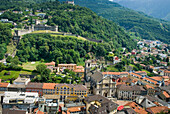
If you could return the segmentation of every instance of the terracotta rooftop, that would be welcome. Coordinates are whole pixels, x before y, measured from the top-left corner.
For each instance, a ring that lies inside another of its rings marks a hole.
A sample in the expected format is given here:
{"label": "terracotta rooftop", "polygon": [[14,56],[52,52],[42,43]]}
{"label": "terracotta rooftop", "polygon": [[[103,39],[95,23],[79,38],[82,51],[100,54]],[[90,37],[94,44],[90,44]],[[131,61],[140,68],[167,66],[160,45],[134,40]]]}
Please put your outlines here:
{"label": "terracotta rooftop", "polygon": [[138,78],[142,78],[142,76],[138,74],[132,72],[131,74],[137,76]]}
{"label": "terracotta rooftop", "polygon": [[54,89],[56,84],[57,83],[43,83],[43,87],[41,88],[46,89]]}
{"label": "terracotta rooftop", "polygon": [[169,78],[168,76],[162,76],[162,78],[166,79],[170,79]]}
{"label": "terracotta rooftop", "polygon": [[130,102],[125,105],[126,106],[130,106],[136,113],[143,114],[147,114],[147,110],[146,112],[144,109],[134,102]]}
{"label": "terracotta rooftop", "polygon": [[84,69],[75,69],[77,70],[73,70],[73,72],[80,73],[80,72],[83,73],[84,71]]}
{"label": "terracotta rooftop", "polygon": [[75,66],[77,64],[58,64],[58,66]]}
{"label": "terracotta rooftop", "polygon": [[146,78],[143,78],[155,84],[156,86],[157,83],[158,82],[153,80],[149,78],[144,77]]}
{"label": "terracotta rooftop", "polygon": [[148,74],[144,71],[137,71],[134,73],[143,73]]}
{"label": "terracotta rooftop", "polygon": [[137,79],[133,79],[132,82],[134,83],[138,81]]}
{"label": "terracotta rooftop", "polygon": [[49,63],[45,63],[45,65],[48,65],[46,66],[51,65],[55,66],[55,62],[53,61]]}
{"label": "terracotta rooftop", "polygon": [[102,72],[103,75],[107,74],[112,75],[117,75],[126,74],[130,74],[127,72]]}
{"label": "terracotta rooftop", "polygon": [[76,69],[84,69],[84,67],[82,66],[76,66]]}
{"label": "terracotta rooftop", "polygon": [[153,89],[155,88],[149,85],[145,85],[147,89]]}
{"label": "terracotta rooftop", "polygon": [[0,83],[0,87],[8,87],[9,83]]}
{"label": "terracotta rooftop", "polygon": [[169,108],[165,106],[157,106],[159,107],[155,107],[147,108],[146,110],[151,113],[154,114],[159,113],[163,111],[164,112],[168,112]]}
{"label": "terracotta rooftop", "polygon": [[170,71],[164,71],[164,73],[170,73]]}
{"label": "terracotta rooftop", "polygon": [[170,98],[170,95],[165,91],[163,91],[163,93],[166,98]]}
{"label": "terracotta rooftop", "polygon": [[149,77],[153,79],[154,79],[158,81],[162,81],[162,77],[158,76],[154,76],[156,77]]}
{"label": "terracotta rooftop", "polygon": [[80,106],[76,107],[73,107],[67,108],[67,111],[70,112],[76,112],[85,111],[86,109],[86,107],[84,106]]}

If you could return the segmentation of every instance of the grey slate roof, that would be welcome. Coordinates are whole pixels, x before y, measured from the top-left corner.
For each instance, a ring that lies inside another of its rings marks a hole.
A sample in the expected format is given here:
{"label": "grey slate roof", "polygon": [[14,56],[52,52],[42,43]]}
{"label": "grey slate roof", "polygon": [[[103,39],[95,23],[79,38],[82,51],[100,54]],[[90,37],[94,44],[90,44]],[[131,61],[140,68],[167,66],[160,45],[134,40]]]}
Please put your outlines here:
{"label": "grey slate roof", "polygon": [[86,102],[89,103],[93,101],[97,101],[101,103],[101,107],[96,108],[94,105],[91,105],[90,110],[94,111],[97,110],[97,114],[100,112],[102,112],[102,114],[107,114],[107,113],[112,111],[116,109],[117,109],[118,106],[119,105],[113,102],[107,98],[100,95],[92,95],[94,96],[89,96],[86,98],[85,99]]}
{"label": "grey slate roof", "polygon": [[95,73],[91,75],[91,78],[97,82],[100,82],[103,78],[103,74],[100,72],[96,71]]}

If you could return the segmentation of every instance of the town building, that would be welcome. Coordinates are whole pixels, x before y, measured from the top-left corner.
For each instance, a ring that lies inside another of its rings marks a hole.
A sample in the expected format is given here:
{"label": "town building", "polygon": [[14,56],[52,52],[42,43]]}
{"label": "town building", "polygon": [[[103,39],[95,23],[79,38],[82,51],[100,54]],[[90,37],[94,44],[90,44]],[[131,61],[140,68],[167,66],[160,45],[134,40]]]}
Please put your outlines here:
{"label": "town building", "polygon": [[65,2],[68,4],[70,4],[75,5],[74,0],[70,1],[69,0]]}
{"label": "town building", "polygon": [[55,62],[53,61],[49,63],[45,63],[46,66],[51,66],[55,67]]}
{"label": "town building", "polygon": [[155,88],[147,84],[147,85],[144,86],[145,90],[147,91],[147,95],[151,95],[149,96],[155,95]]}
{"label": "town building", "polygon": [[65,107],[62,107],[62,113],[72,114],[76,114],[74,113],[79,114],[85,114],[86,112],[86,107],[84,103],[80,102],[68,102],[70,103],[65,103]]}
{"label": "town building", "polygon": [[55,94],[55,87],[56,83],[43,83],[43,88],[42,86],[43,90],[43,95],[50,94]]}
{"label": "town building", "polygon": [[15,106],[11,107],[13,108],[8,108],[4,109],[3,107],[2,112],[2,114],[28,114],[28,111],[26,110],[20,109]]}
{"label": "town building", "polygon": [[2,104],[2,108],[5,109],[9,109],[14,107],[14,106],[21,110],[24,110],[30,113],[31,113],[33,108],[34,108],[35,104],[38,100],[39,99],[38,94],[39,93],[24,92],[6,92],[5,91],[3,100]]}
{"label": "town building", "polygon": [[24,78],[18,77],[17,79],[13,81],[13,84],[20,85],[26,85],[30,82],[30,78]]}
{"label": "town building", "polygon": [[30,84],[29,82],[27,86],[26,84],[26,92],[31,92],[38,93],[41,97],[43,94],[43,83],[36,83],[30,82]]}
{"label": "town building", "polygon": [[128,77],[129,75],[129,73],[127,72],[103,72],[101,73],[105,76],[109,76],[116,77],[114,76],[122,78],[123,77]]}
{"label": "town building", "polygon": [[153,114],[162,113],[160,112],[168,113],[169,112],[169,108],[164,106],[157,106],[159,107],[155,107],[147,108],[146,110],[148,113]]}
{"label": "town building", "polygon": [[113,58],[113,64],[114,64],[118,63],[122,60],[120,59],[116,56],[114,57]]}
{"label": "town building", "polygon": [[86,104],[86,114],[115,114],[117,111],[118,104],[117,104],[113,102],[107,98],[100,95],[92,95],[94,96],[89,96],[84,100]]}
{"label": "town building", "polygon": [[134,102],[130,102],[124,105],[124,107],[128,108],[126,107],[132,108],[135,112],[137,114],[148,114],[148,112],[139,105]]}
{"label": "town building", "polygon": [[30,82],[30,78],[23,78],[19,77],[15,80],[14,81],[12,85],[11,83],[8,87],[8,91],[20,92],[18,91],[22,92],[25,92],[26,90],[26,85]]}
{"label": "town building", "polygon": [[158,102],[149,100],[147,97],[148,96],[139,96],[133,101],[136,103],[141,106],[143,107],[141,108],[148,108],[157,106],[157,104],[160,104]]}
{"label": "town building", "polygon": [[9,87],[10,83],[5,83],[1,82],[0,85],[0,91],[2,91],[3,92],[8,90],[8,85]]}
{"label": "town building", "polygon": [[75,99],[87,97],[88,90],[84,85],[80,85],[66,84],[56,84],[55,87],[55,95],[58,95],[60,98],[60,100],[64,99],[75,100]]}
{"label": "town building", "polygon": [[82,66],[76,66],[76,69],[72,71],[75,72],[77,76],[82,78],[83,80],[84,78],[84,67]]}
{"label": "town building", "polygon": [[11,83],[8,87],[8,91],[19,92],[26,92],[26,85],[12,84]]}
{"label": "town building", "polygon": [[164,76],[169,76],[170,78],[170,71],[166,71],[168,70],[164,71]]}
{"label": "town building", "polygon": [[162,100],[166,102],[170,102],[170,94],[166,91],[161,91],[159,95],[158,95]]}
{"label": "town building", "polygon": [[129,86],[125,84],[120,84],[122,85],[117,85],[117,99],[124,100],[133,100],[138,96],[142,95],[146,95],[147,93],[145,89],[141,86],[133,85],[135,86]]}
{"label": "town building", "polygon": [[151,85],[151,86],[155,87],[159,86],[159,87],[164,85],[164,79],[160,76],[150,77],[146,75],[143,75],[138,73],[138,75],[135,71],[135,73],[131,72],[130,75],[131,77],[135,78],[140,81],[142,81],[142,83]]}
{"label": "town building", "polygon": [[75,64],[58,64],[59,70],[60,72],[62,70],[63,71],[64,69],[73,70],[71,71],[76,70],[76,66],[78,65]]}
{"label": "town building", "polygon": [[100,72],[96,71],[95,73],[90,76],[90,82],[92,93],[92,94],[97,95],[101,95],[105,97],[115,97],[116,87],[116,83],[117,77],[113,76],[112,78],[112,76],[104,75]]}

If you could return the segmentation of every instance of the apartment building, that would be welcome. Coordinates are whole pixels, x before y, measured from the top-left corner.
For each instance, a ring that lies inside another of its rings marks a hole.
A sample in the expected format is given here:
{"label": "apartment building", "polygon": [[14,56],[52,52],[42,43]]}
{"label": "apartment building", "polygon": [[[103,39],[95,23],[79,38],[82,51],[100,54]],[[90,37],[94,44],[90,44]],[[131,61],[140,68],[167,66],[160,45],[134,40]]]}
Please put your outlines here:
{"label": "apartment building", "polygon": [[32,82],[28,83],[28,85],[26,87],[26,92],[31,92],[38,93],[41,97],[43,94],[43,83],[33,83]]}
{"label": "apartment building", "polygon": [[94,96],[89,96],[84,100],[86,104],[86,114],[115,114],[117,111],[118,104],[117,104],[113,102],[107,98],[100,95],[92,95]]}
{"label": "apartment building", "polygon": [[38,100],[39,98],[38,93],[24,92],[6,92],[5,91],[4,96],[2,104],[2,108],[5,109],[13,108],[14,106],[20,109],[21,111],[21,109],[29,112],[30,114],[33,108],[34,108],[35,104]]}
{"label": "apartment building", "polygon": [[133,85],[135,86],[129,86],[125,84],[120,84],[122,85],[118,85],[117,88],[117,93],[116,91],[117,95],[117,99],[124,100],[133,100],[138,96],[142,95],[146,95],[147,93],[147,91],[141,86]]}

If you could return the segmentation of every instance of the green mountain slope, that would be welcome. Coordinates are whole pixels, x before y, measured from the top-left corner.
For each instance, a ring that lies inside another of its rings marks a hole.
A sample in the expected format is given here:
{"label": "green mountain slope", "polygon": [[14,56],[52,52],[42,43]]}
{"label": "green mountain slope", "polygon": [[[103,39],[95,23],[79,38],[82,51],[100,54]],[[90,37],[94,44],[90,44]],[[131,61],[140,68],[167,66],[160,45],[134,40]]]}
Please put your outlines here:
{"label": "green mountain slope", "polygon": [[[11,9],[14,9],[20,7],[21,11],[26,7],[31,9],[35,11],[36,10],[40,10],[44,12],[48,16],[52,16],[52,18],[48,20],[47,24],[52,25],[58,25],[59,27],[59,31],[69,32],[85,37],[96,39],[101,39],[105,41],[106,42],[108,42],[116,48],[121,47],[127,47],[128,50],[131,50],[136,47],[136,43],[121,27],[117,26],[114,22],[110,21],[98,16],[94,12],[87,8],[82,7],[75,5],[76,6],[65,4],[60,3],[57,1],[53,2],[49,2],[37,3],[37,4],[30,2],[27,3],[27,6],[24,6],[20,5],[20,3]],[[10,1],[7,7],[11,7],[11,2]],[[17,0],[13,0],[15,1],[14,4],[17,4]],[[23,0],[18,1],[18,2],[23,1]],[[3,16],[3,15],[4,14],[0,15]],[[31,1],[33,0],[29,0]]]}
{"label": "green mountain slope", "polygon": [[9,43],[12,37],[12,36],[10,28],[10,24],[6,24],[0,23],[0,60],[3,59],[4,56],[7,50],[7,47],[6,47]]}
{"label": "green mountain slope", "polygon": [[161,21],[148,16],[142,13],[131,10],[127,8],[123,7],[116,3],[108,1],[109,0],[75,0],[75,3],[81,6],[87,7],[89,8],[98,14],[98,15],[110,20],[111,20],[126,28],[126,30],[134,32],[136,32],[136,35],[140,36],[141,38],[154,40],[156,39],[162,41],[166,43],[170,43],[170,23],[162,20]]}
{"label": "green mountain slope", "polygon": [[131,9],[133,9],[137,11],[141,11],[147,14],[156,18],[165,19],[170,21],[170,10],[169,3],[170,5],[170,0],[111,0],[120,4],[121,4],[121,5]]}

